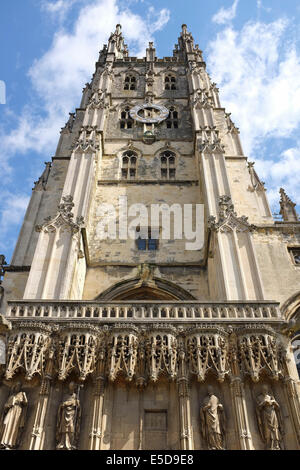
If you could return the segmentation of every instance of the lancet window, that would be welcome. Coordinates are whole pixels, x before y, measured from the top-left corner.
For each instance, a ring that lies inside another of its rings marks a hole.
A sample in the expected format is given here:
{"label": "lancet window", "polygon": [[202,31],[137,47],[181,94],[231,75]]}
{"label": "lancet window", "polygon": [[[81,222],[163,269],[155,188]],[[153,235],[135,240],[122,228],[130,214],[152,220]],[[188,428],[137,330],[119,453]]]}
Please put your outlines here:
{"label": "lancet window", "polygon": [[176,157],[174,153],[170,151],[164,151],[161,155],[160,157],[161,161],[161,178],[164,179],[175,179],[176,175]]}
{"label": "lancet window", "polygon": [[165,90],[175,90],[177,89],[176,84],[176,78],[173,74],[169,74],[165,76]]}
{"label": "lancet window", "polygon": [[133,179],[136,177],[137,161],[137,154],[132,151],[128,151],[123,154],[122,159],[122,167],[121,171],[122,179]]}
{"label": "lancet window", "polygon": [[166,125],[169,129],[173,128],[177,129],[178,127],[178,112],[175,107],[172,107],[171,106],[169,115],[166,121]]}
{"label": "lancet window", "polygon": [[130,107],[128,106],[123,110],[121,111],[121,115],[120,128],[123,129],[131,129],[133,128],[133,124],[134,122],[130,115]]}

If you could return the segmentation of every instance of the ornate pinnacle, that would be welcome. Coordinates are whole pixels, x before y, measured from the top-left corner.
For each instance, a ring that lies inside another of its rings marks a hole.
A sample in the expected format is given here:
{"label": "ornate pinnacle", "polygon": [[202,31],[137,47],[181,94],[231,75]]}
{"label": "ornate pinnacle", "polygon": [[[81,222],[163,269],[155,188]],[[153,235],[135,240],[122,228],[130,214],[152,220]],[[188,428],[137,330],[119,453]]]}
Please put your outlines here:
{"label": "ornate pinnacle", "polygon": [[281,197],[280,202],[280,213],[284,221],[289,222],[298,222],[299,218],[295,208],[296,204],[290,199],[283,188],[280,188],[280,193]]}
{"label": "ornate pinnacle", "polygon": [[234,210],[234,206],[230,196],[225,195],[219,197],[219,219],[217,223],[215,216],[211,216],[208,221],[208,227],[213,230],[230,231],[234,230],[241,231],[252,231],[255,227],[248,222],[248,218],[244,216],[238,217],[236,212]]}

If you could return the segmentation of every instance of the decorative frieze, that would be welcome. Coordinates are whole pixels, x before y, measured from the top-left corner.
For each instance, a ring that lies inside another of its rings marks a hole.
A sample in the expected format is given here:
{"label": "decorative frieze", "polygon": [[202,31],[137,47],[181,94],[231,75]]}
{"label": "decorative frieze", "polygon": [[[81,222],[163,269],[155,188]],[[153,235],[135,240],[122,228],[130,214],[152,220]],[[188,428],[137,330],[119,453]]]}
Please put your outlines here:
{"label": "decorative frieze", "polygon": [[[140,324],[116,323],[113,326],[66,322],[59,326],[24,321],[15,323],[13,333],[9,336],[6,372],[6,379],[10,380],[18,373],[23,373],[28,381],[36,375],[47,379],[47,364],[51,359],[51,378],[57,375],[60,381],[65,381],[73,372],[83,383],[89,375],[100,374],[102,380],[116,381],[119,376],[128,381],[134,381],[138,387],[142,388],[149,382],[157,382],[162,375],[174,381],[176,378],[188,380],[196,375],[199,382],[205,382],[209,374],[213,374],[219,382],[224,382],[226,377],[236,373],[238,368],[242,377],[250,376],[256,383],[266,374],[275,380],[285,378],[283,346],[277,333],[271,328],[249,324],[232,326],[228,329],[216,324],[195,324],[194,327],[181,325],[161,323]],[[236,338],[234,353],[231,338],[233,330]]]}

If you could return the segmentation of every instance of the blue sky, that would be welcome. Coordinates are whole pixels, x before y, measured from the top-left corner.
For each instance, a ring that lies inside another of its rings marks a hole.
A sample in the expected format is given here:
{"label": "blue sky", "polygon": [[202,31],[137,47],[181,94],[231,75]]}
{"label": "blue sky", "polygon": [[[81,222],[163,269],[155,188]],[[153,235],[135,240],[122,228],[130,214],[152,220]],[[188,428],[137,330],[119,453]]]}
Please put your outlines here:
{"label": "blue sky", "polygon": [[79,106],[82,88],[90,80],[99,51],[116,24],[120,21],[131,55],[143,55],[149,41],[154,40],[159,57],[171,55],[180,32],[182,23],[186,23],[204,54],[212,79],[218,84],[222,102],[241,131],[241,138],[246,155],[256,162],[256,169],[266,185],[273,210],[278,212],[279,189],[282,185],[295,203],[300,201],[300,7],[299,0],[188,0],[184,2],[177,0],[13,0],[2,2],[0,20],[1,60],[0,79],[6,84],[6,104],[0,104],[0,170],[2,186],[0,196],[0,251],[10,259],[33,186],[44,168],[44,162],[52,160],[58,140],[60,128],[65,124],[69,113]]}

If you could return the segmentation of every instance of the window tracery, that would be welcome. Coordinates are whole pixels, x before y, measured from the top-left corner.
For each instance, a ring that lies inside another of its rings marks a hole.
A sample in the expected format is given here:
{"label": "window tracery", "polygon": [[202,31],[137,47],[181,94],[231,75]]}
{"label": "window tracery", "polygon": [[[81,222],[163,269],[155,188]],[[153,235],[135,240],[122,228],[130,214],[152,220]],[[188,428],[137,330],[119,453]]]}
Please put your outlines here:
{"label": "window tracery", "polygon": [[124,83],[124,90],[136,90],[137,81],[135,76],[133,75],[126,75]]}
{"label": "window tracery", "polygon": [[137,157],[136,153],[130,150],[124,153],[122,157],[122,164],[121,173],[122,179],[134,179],[136,176]]}
{"label": "window tracery", "polygon": [[169,129],[173,128],[177,129],[179,124],[179,121],[178,112],[175,107],[172,106],[170,109],[169,115],[166,121],[166,125]]}
{"label": "window tracery", "polygon": [[165,76],[165,90],[176,90],[177,88],[176,78],[173,74],[169,74]]}
{"label": "window tracery", "polygon": [[176,156],[173,152],[169,151],[164,151],[161,155],[161,178],[164,179],[175,179],[176,175]]}
{"label": "window tracery", "polygon": [[130,115],[130,107],[128,106],[121,111],[121,115],[120,128],[123,129],[131,129],[133,128],[133,124],[134,122]]}

